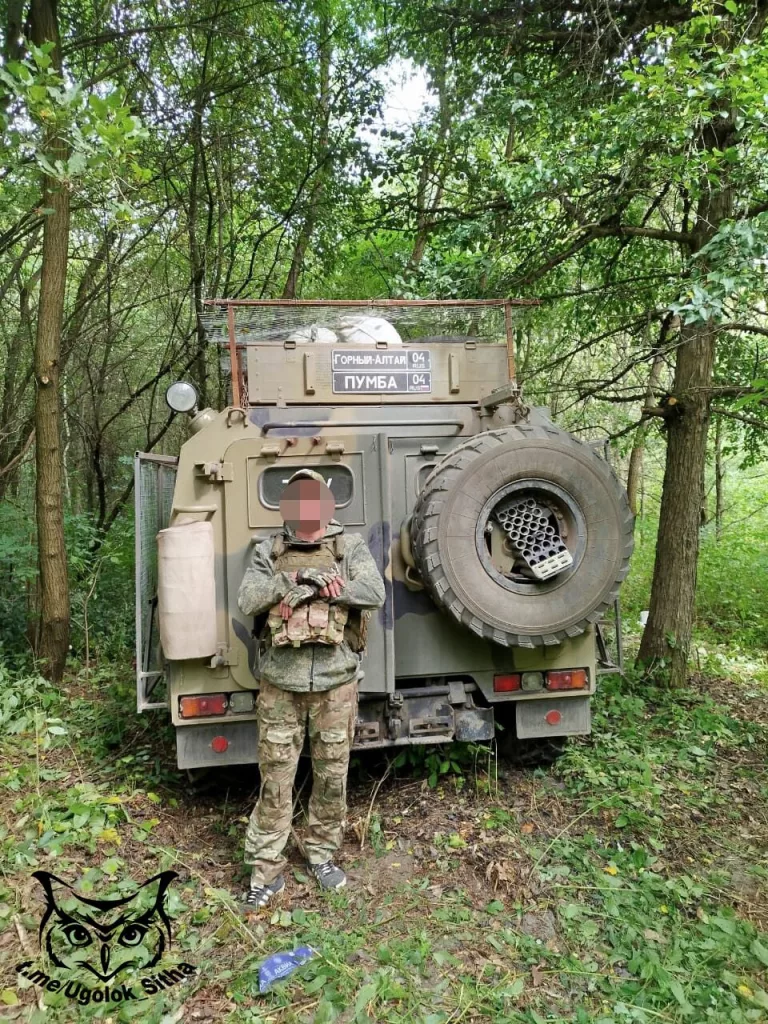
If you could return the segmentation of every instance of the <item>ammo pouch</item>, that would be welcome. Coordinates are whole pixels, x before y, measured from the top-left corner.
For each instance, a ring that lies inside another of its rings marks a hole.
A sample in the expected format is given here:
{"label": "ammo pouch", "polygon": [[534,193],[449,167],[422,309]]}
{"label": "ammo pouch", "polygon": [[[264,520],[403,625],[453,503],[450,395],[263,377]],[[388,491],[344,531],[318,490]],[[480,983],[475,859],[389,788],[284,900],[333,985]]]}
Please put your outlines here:
{"label": "ammo pouch", "polygon": [[[365,649],[369,612],[330,603],[326,600],[317,599],[298,606],[288,620],[282,620],[278,604],[269,610],[265,632],[270,638],[273,647],[301,646],[307,644],[340,645],[345,639],[353,652],[360,653]],[[344,553],[344,537],[340,534],[322,541],[314,547],[289,546],[283,533],[274,536],[272,552],[275,571],[293,572],[304,568],[340,569]]]}
{"label": "ammo pouch", "polygon": [[344,639],[344,627],[347,621],[347,608],[330,604],[325,600],[313,600],[297,607],[289,619],[284,620],[276,607],[270,610],[268,624],[271,635],[271,642],[274,647],[299,646],[310,644],[339,645]]}
{"label": "ammo pouch", "polygon": [[364,653],[367,643],[368,625],[371,614],[369,610],[354,608],[350,608],[344,635],[351,650],[356,653]]}

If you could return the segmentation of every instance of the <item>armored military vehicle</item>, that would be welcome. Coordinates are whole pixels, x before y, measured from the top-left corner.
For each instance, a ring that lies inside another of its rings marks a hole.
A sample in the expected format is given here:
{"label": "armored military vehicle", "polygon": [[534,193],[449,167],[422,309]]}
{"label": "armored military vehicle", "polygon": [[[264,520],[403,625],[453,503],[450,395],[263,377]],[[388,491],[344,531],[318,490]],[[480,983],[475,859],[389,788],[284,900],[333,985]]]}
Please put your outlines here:
{"label": "armored military vehicle", "polygon": [[195,388],[186,381],[171,385],[166,398],[173,409],[190,414],[190,435],[177,457],[136,454],[137,675],[138,709],[168,708],[176,730],[178,763],[182,769],[257,761],[256,701],[259,649],[253,621],[239,613],[236,595],[254,544],[280,527],[279,499],[286,481],[301,466],[321,472],[335,496],[337,520],[365,537],[386,582],[386,604],[372,619],[363,662],[355,749],[497,738],[502,752],[521,760],[552,760],[570,735],[590,732],[590,702],[600,670],[611,665],[600,622],[614,607],[633,546],[633,520],[621,485],[601,452],[555,426],[544,408],[527,408],[515,383],[513,326],[522,301],[339,302],[215,300],[202,318],[210,343],[219,346],[229,375],[230,403],[224,410],[198,409]]}

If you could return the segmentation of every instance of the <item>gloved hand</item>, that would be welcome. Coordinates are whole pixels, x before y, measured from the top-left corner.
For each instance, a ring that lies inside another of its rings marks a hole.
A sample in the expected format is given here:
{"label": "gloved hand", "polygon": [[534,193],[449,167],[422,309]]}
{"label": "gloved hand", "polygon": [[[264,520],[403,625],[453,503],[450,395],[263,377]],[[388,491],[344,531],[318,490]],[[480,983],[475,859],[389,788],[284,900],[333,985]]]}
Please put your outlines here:
{"label": "gloved hand", "polygon": [[317,592],[315,587],[308,584],[299,584],[287,592],[280,604],[280,612],[283,619],[288,620],[296,607],[315,597]]}
{"label": "gloved hand", "polygon": [[345,586],[345,582],[341,575],[338,575],[325,587],[319,590],[318,595],[319,597],[327,599],[334,599],[339,597]]}
{"label": "gloved hand", "polygon": [[334,567],[331,569],[308,568],[299,570],[296,575],[297,584],[309,584],[320,590],[326,587],[339,576],[338,569]]}

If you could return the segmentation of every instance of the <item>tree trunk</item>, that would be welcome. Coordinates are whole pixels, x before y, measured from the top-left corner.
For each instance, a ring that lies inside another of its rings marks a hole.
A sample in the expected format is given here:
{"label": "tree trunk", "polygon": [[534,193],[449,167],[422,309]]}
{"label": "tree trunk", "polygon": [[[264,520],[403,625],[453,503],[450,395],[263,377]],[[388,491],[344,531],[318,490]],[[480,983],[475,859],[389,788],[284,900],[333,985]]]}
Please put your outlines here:
{"label": "tree trunk", "polygon": [[417,218],[415,239],[408,265],[411,269],[417,269],[423,258],[432,228],[432,221],[442,201],[446,179],[450,163],[449,142],[452,120],[452,114],[446,79],[446,59],[433,70],[433,78],[438,95],[439,111],[439,118],[437,139],[432,150],[425,152],[420,171],[416,197]]}
{"label": "tree trunk", "polygon": [[[687,683],[687,668],[694,618],[701,512],[705,491],[705,474],[712,379],[717,332],[715,323],[682,326],[677,356],[673,392],[676,402],[667,406],[667,454],[662,493],[659,527],[648,618],[637,659],[648,667],[670,665],[669,686],[680,687]],[[727,186],[716,192],[705,191],[699,202],[693,249],[697,251],[712,238],[732,208],[732,193]]]}
{"label": "tree trunk", "polygon": [[281,297],[285,299],[296,299],[300,277],[303,270],[307,250],[311,242],[320,212],[320,206],[325,188],[331,156],[329,149],[331,105],[331,64],[333,52],[329,18],[322,16],[319,28],[320,39],[319,96],[320,127],[317,145],[317,167],[307,206],[307,210],[294,245],[290,266]]}
{"label": "tree trunk", "polygon": [[13,481],[27,447],[30,433],[33,428],[32,419],[23,401],[32,372],[25,367],[22,373],[21,360],[31,333],[31,315],[29,303],[29,289],[26,283],[19,281],[19,322],[6,350],[0,411],[0,502],[4,498]]}
{"label": "tree trunk", "polygon": [[[626,489],[629,503],[632,514],[636,516],[638,512],[638,497],[640,482],[642,475],[645,440],[648,429],[648,423],[641,423],[636,432],[629,460]],[[657,352],[654,358],[649,375],[645,393],[644,407],[653,404],[654,393],[657,387],[663,362],[661,354]],[[666,330],[662,326],[662,341],[666,334]]]}
{"label": "tree trunk", "polygon": [[715,491],[716,495],[715,512],[715,519],[716,541],[720,541],[722,537],[724,506],[724,478],[725,474],[722,451],[722,430],[723,422],[722,417],[718,416],[715,422]]}
{"label": "tree trunk", "polygon": [[[42,253],[42,266],[35,353],[35,373],[37,386],[35,408],[36,442],[36,506],[40,578],[40,611],[41,619],[39,653],[47,677],[56,683],[62,679],[69,642],[70,608],[64,528],[62,485],[60,376],[61,343],[66,281],[69,231],[69,193],[66,185],[45,174],[41,206],[50,211],[45,217]],[[59,38],[55,0],[32,0],[30,15],[32,38],[37,46],[50,41],[57,43],[51,58],[60,67]],[[46,129],[45,144],[51,163],[68,157],[66,142]]]}

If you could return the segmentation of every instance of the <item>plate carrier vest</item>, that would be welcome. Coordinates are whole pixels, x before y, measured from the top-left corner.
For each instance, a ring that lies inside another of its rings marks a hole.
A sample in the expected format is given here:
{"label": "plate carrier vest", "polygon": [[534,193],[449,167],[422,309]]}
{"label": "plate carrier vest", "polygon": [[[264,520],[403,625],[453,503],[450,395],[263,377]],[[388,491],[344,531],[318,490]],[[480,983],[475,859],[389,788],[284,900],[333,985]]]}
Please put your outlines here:
{"label": "plate carrier vest", "polygon": [[[340,645],[345,638],[351,649],[359,654],[365,649],[368,613],[358,609],[352,609],[317,598],[298,606],[287,621],[282,618],[278,603],[268,611],[267,625],[272,647],[298,647],[307,644]],[[283,533],[274,535],[272,549],[275,572],[294,572],[306,568],[337,569],[340,573],[345,547],[345,539],[343,533],[324,539],[312,546],[292,546]]]}

